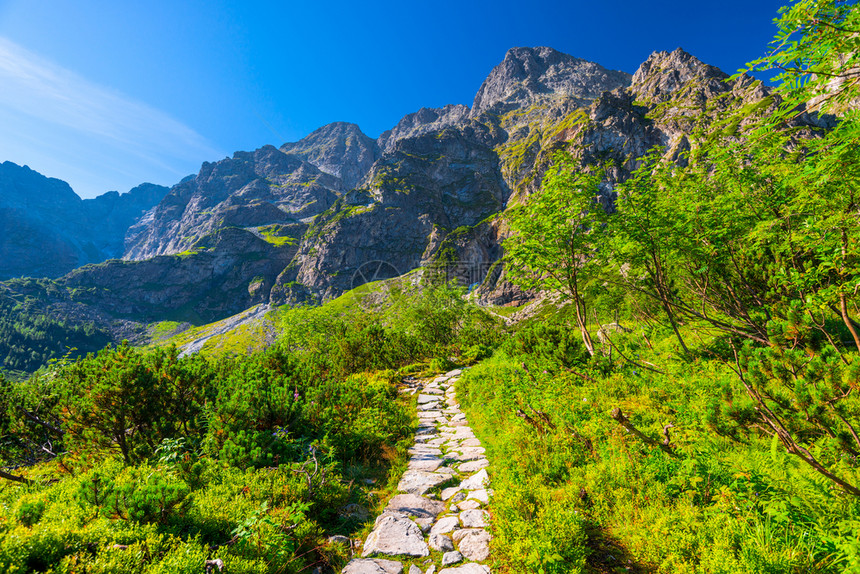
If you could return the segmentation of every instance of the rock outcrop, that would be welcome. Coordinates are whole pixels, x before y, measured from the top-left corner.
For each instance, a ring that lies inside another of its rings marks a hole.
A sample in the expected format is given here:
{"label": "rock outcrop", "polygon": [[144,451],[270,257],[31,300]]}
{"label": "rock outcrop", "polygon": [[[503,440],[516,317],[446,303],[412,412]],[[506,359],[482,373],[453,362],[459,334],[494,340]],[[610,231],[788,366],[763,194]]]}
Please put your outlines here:
{"label": "rock outcrop", "polygon": [[201,238],[188,252],[181,255],[158,256],[141,261],[112,260],[99,264],[82,267],[57,280],[58,285],[68,289],[70,301],[91,305],[114,316],[147,322],[168,319],[181,320],[199,324],[218,320],[268,300],[268,294],[278,274],[287,264],[295,252],[295,248],[287,245],[277,246],[241,229],[224,228]]}
{"label": "rock outcrop", "polygon": [[473,118],[491,110],[500,113],[526,108],[545,99],[575,98],[586,104],[604,92],[629,85],[632,77],[625,72],[608,70],[598,64],[567,55],[548,47],[527,48],[519,47],[508,51],[503,61],[492,70],[475,97],[471,112]]}
{"label": "rock outcrop", "polygon": [[380,155],[380,147],[377,142],[364,134],[356,124],[337,122],[319,128],[298,142],[284,144],[279,148],[284,153],[296,156],[310,163],[323,172],[339,178],[342,183],[342,189],[347,190],[357,186]]}

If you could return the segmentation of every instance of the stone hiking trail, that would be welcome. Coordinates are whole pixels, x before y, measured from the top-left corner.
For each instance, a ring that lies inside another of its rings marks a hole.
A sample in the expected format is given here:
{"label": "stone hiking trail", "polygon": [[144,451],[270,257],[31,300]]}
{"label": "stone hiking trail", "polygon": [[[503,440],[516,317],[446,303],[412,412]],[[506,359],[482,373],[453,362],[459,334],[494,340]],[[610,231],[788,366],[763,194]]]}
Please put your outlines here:
{"label": "stone hiking trail", "polygon": [[[359,558],[352,559],[341,572],[345,574],[403,574],[404,567],[400,559],[411,560],[407,574],[436,574],[436,566],[430,556],[432,550],[442,553],[442,569],[437,574],[490,574],[492,569],[482,563],[488,560],[490,535],[487,531],[490,515],[485,509],[493,492],[488,488],[487,459],[484,455],[484,449],[468,425],[465,414],[460,410],[453,384],[463,372],[457,369],[428,382],[406,380],[401,392],[418,394],[418,426],[408,468],[398,484],[398,491],[375,522],[374,528],[365,541]],[[455,484],[436,494],[434,490],[446,483]],[[424,569],[416,565],[416,561],[424,564]]]}

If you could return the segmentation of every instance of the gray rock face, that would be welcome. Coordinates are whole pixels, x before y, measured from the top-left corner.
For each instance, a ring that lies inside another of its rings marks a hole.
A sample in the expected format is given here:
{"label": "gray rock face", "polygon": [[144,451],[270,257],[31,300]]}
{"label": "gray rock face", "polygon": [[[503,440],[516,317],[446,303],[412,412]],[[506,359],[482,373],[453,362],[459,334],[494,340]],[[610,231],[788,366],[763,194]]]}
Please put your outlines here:
{"label": "gray rock face", "polygon": [[289,260],[289,249],[274,246],[241,229],[227,228],[212,234],[197,243],[194,252],[186,256],[163,256],[141,261],[129,262],[116,260],[77,269],[59,280],[60,285],[76,290],[75,302],[91,304],[115,315],[153,321],[185,308],[186,315],[194,314],[194,320],[209,322],[237,313],[263,301],[267,283],[271,286],[280,270]]}
{"label": "gray rock face", "polygon": [[380,155],[380,147],[377,142],[365,135],[355,123],[335,122],[319,128],[298,142],[283,144],[279,150],[300,158],[315,166],[321,171],[339,178],[343,183],[343,188],[347,190],[357,186]]}
{"label": "gray rock face", "polygon": [[692,86],[701,91],[701,96],[703,100],[728,91],[731,87],[724,82],[729,76],[717,68],[703,63],[680,48],[670,52],[660,51],[652,53],[649,57],[638,69],[632,77],[631,90],[636,95],[638,100],[656,103],[666,101],[682,88]]}
{"label": "gray rock face", "polygon": [[276,225],[286,226],[298,224],[298,219],[320,213],[332,205],[343,187],[343,182],[338,178],[323,172],[310,163],[294,155],[287,154],[271,146],[265,146],[253,152],[236,152],[233,157],[214,163],[204,163],[199,173],[174,186],[169,193],[146,217],[130,228],[126,236],[125,260],[139,260],[159,255],[179,253],[191,248],[202,237],[224,227],[258,228]]}
{"label": "gray rock face", "polygon": [[552,97],[569,97],[592,101],[603,92],[629,85],[632,76],[624,72],[608,70],[597,64],[568,55],[547,47],[528,48],[520,47],[508,51],[503,62],[494,68],[479,90],[474,100],[471,115],[476,116],[491,109],[505,111],[518,107],[527,107],[540,100]]}
{"label": "gray rock face", "polygon": [[404,116],[393,129],[383,132],[378,139],[378,143],[383,152],[393,151],[397,142],[402,139],[416,137],[429,133],[441,131],[448,127],[455,126],[465,122],[469,116],[470,109],[463,105],[448,105],[442,108],[422,108],[416,112]]}
{"label": "gray rock face", "polygon": [[[458,227],[474,225],[503,207],[509,194],[499,171],[497,156],[491,148],[457,130],[447,130],[439,134],[430,134],[398,141],[393,151],[385,154],[373,167],[367,177],[370,189],[345,195],[335,206],[317,219],[303,240],[296,259],[296,275],[286,274],[278,281],[284,284],[296,281],[324,297],[332,297],[362,283],[361,278],[371,276],[380,279],[402,274],[418,266],[425,258],[435,228],[454,229]],[[362,265],[373,266],[361,273]]]}
{"label": "gray rock face", "polygon": [[419,527],[412,520],[388,514],[384,514],[376,520],[375,528],[364,543],[362,554],[365,557],[377,554],[392,555],[405,555],[423,557],[429,555],[429,548]]}

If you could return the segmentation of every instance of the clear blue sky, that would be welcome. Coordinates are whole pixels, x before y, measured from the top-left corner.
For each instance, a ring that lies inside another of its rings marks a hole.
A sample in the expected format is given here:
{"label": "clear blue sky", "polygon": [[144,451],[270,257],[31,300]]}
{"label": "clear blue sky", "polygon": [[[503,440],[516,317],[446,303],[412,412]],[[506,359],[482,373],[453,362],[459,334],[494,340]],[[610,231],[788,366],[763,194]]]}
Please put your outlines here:
{"label": "clear blue sky", "polygon": [[170,186],[199,168],[202,161],[215,161],[234,152],[295,140],[331,121],[352,121],[373,138],[396,123],[400,117],[419,108],[470,102],[484,78],[510,47],[544,45],[631,74],[652,51],[680,48],[731,73],[764,52],[775,31],[772,21],[783,2],[766,0],[708,2],[672,1],[486,1],[388,2],[204,1],[0,0],[0,161],[10,160],[69,182],[83,198],[111,190],[126,191],[143,180]]}

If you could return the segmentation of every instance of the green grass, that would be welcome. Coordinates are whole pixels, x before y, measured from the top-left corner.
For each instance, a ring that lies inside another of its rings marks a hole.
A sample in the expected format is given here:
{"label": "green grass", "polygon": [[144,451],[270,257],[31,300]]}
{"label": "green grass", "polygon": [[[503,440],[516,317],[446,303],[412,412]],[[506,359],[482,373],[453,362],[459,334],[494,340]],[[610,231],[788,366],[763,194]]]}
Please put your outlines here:
{"label": "green grass", "polygon": [[[726,363],[711,357],[714,339],[704,335],[692,359],[682,360],[674,338],[667,332],[650,332],[649,345],[641,335],[644,325],[628,324],[635,332],[612,334],[613,342],[640,365],[628,363],[615,354],[611,365],[608,359],[562,359],[558,349],[577,347],[575,340],[563,344],[545,327],[560,318],[546,318],[521,326],[521,332],[492,357],[467,372],[457,384],[459,398],[476,433],[487,448],[493,489],[494,572],[529,572],[652,571],[665,572],[854,572],[860,546],[854,538],[860,514],[860,503],[847,499],[764,434],[719,422],[714,409],[727,409],[743,395],[735,375]],[[660,442],[664,425],[671,423],[672,455],[637,439],[609,416],[618,407],[641,432]],[[655,365],[662,373],[645,370],[641,364]]]}

